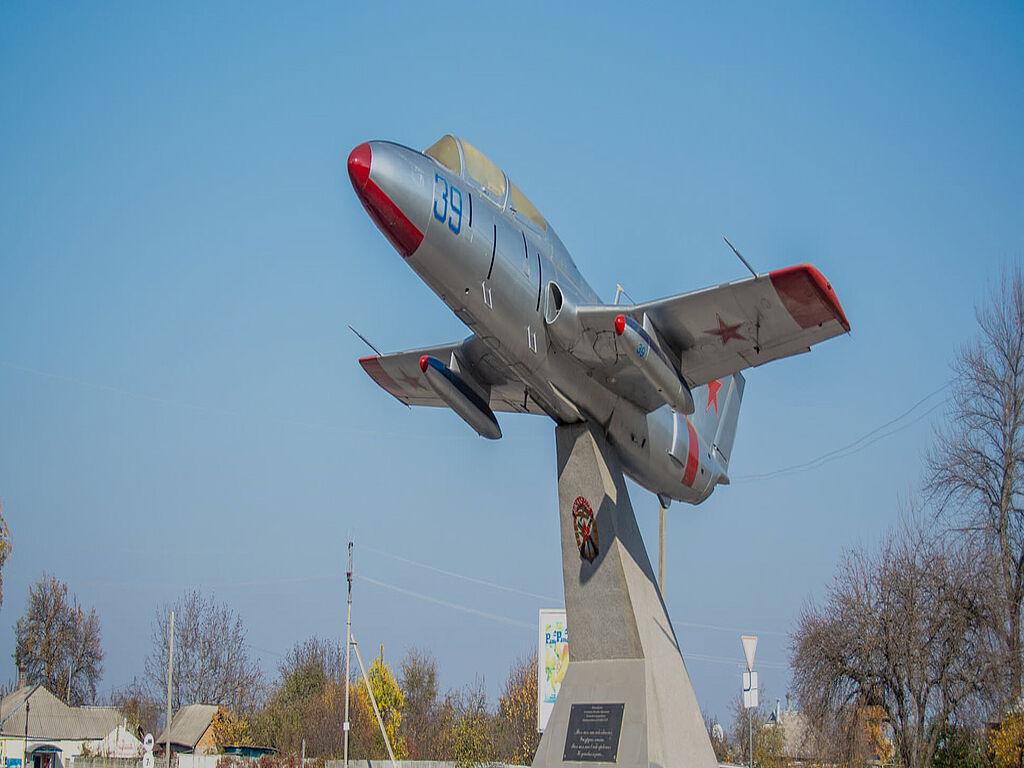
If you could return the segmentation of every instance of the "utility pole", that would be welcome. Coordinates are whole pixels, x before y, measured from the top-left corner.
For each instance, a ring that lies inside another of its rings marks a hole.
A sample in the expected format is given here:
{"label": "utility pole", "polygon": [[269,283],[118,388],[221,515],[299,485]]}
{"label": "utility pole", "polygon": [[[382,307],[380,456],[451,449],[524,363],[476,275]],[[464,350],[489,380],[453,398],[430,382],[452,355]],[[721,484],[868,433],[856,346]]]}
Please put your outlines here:
{"label": "utility pole", "polygon": [[344,768],[348,768],[348,752],[350,727],[349,716],[350,659],[351,653],[351,620],[352,598],[353,558],[353,542],[348,540],[348,561],[347,578],[348,588],[346,634],[345,695],[345,716],[343,728],[344,732]]}
{"label": "utility pole", "polygon": [[752,731],[752,709],[756,709],[759,705],[759,698],[758,677],[753,668],[757,642],[757,636],[742,636],[741,638],[748,672],[743,673],[743,704],[747,711],[748,723],[748,732],[749,766],[753,768],[754,762]]}
{"label": "utility pole", "polygon": [[751,711],[748,707],[747,711],[748,719],[748,737],[749,759],[751,768],[754,766],[752,742],[752,726]]}
{"label": "utility pole", "polygon": [[659,500],[660,515],[659,524],[659,561],[658,584],[663,600],[665,595],[665,562],[666,558],[665,553],[666,519],[666,507],[664,503]]}
{"label": "utility pole", "polygon": [[23,754],[22,767],[25,768],[27,759],[27,746],[29,726],[29,721],[30,705],[27,695],[26,700],[26,716],[23,746]]}
{"label": "utility pole", "polygon": [[168,668],[167,681],[167,712],[166,735],[166,752],[167,768],[170,768],[171,758],[171,731],[172,709],[172,690],[173,668],[173,650],[174,628],[174,613],[173,609],[170,613],[169,646]]}

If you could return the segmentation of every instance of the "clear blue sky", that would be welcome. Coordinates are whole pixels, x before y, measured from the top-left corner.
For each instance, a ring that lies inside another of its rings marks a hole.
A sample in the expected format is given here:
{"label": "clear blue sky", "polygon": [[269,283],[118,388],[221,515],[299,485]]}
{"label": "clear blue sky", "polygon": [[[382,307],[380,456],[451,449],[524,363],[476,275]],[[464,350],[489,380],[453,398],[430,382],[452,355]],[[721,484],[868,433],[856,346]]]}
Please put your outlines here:
{"label": "clear blue sky", "polygon": [[[405,265],[363,213],[344,171],[349,150],[366,139],[387,138],[422,149],[446,131],[463,135],[491,156],[544,212],[597,290],[610,301],[618,281],[639,301],[739,278],[746,272],[720,240],[725,233],[760,271],[811,261],[833,282],[854,330],[804,356],[750,371],[731,470],[736,481],[701,506],[670,509],[667,599],[701,703],[723,717],[740,683],[740,630],[761,634],[757,665],[771,698],[786,695],[787,634],[803,601],[823,594],[846,547],[878,540],[920,480],[925,452],[941,392],[896,425],[907,427],[857,453],[805,471],[761,480],[752,476],[800,464],[855,440],[943,386],[955,348],[973,333],[973,306],[1006,262],[1024,256],[1024,11],[1019,3],[646,5],[604,13],[592,4],[245,4],[4,5],[0,18],[0,499],[14,539],[0,612],[0,679],[13,678],[13,629],[31,583],[48,570],[100,613],[106,654],[103,693],[141,673],[154,609],[190,587],[201,587],[241,612],[255,653],[272,673],[282,651],[311,634],[344,636],[344,541],[356,537],[358,572],[387,584],[516,622],[510,625],[373,585],[357,582],[354,628],[367,653],[381,642],[392,659],[414,643],[437,654],[444,685],[460,686],[481,675],[493,697],[514,657],[532,647],[537,609],[556,602],[492,589],[401,562],[395,556],[540,595],[561,596],[552,422],[538,417],[502,417],[503,441],[485,443],[450,412],[406,409],[376,387],[355,362],[366,350],[345,326],[350,322],[385,350],[459,339],[467,332]],[[657,502],[635,486],[632,497],[652,555],[657,550]]]}

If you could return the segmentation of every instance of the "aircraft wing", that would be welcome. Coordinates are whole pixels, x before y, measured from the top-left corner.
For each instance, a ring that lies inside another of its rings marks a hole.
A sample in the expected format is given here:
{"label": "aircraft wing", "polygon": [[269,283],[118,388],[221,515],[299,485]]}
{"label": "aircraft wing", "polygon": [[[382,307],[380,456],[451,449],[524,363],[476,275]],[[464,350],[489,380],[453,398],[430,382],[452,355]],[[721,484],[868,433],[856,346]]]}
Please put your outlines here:
{"label": "aircraft wing", "polygon": [[359,362],[368,375],[382,388],[406,405],[449,407],[424,380],[419,359],[424,355],[436,357],[458,373],[495,412],[506,412],[542,414],[547,413],[527,394],[524,384],[475,334],[460,342],[418,349],[361,358]]}
{"label": "aircraft wing", "polygon": [[812,265],[801,265],[685,294],[631,306],[583,306],[577,311],[584,328],[584,337],[576,347],[593,345],[594,354],[613,388],[647,408],[660,404],[629,369],[632,365],[618,345],[623,343],[614,332],[614,318],[622,313],[642,324],[645,313],[657,331],[667,356],[678,364],[683,377],[692,388],[766,362],[808,351],[813,345],[851,330],[834,290],[821,273]]}

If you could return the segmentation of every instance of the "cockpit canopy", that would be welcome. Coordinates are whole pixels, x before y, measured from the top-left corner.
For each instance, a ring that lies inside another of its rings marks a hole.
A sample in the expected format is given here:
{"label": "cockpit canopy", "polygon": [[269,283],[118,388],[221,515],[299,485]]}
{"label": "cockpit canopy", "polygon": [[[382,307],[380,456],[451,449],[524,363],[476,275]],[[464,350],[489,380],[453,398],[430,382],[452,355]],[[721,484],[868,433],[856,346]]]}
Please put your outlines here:
{"label": "cockpit canopy", "polygon": [[508,202],[514,212],[524,217],[542,230],[547,231],[547,222],[537,209],[515,185],[509,181],[504,173],[480,151],[467,142],[448,134],[443,137],[424,152],[455,173],[470,178],[477,183],[501,206]]}

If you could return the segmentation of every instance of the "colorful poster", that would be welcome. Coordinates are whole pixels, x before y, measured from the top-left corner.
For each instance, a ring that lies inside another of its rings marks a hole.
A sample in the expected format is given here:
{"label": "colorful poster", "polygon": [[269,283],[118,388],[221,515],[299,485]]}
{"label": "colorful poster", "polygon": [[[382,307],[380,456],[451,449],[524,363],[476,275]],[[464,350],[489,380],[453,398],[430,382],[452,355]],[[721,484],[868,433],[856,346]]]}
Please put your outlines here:
{"label": "colorful poster", "polygon": [[538,675],[538,731],[543,732],[550,717],[559,688],[568,668],[569,660],[569,642],[565,610],[541,609],[539,614]]}

